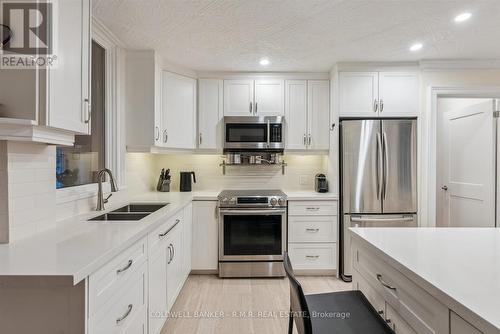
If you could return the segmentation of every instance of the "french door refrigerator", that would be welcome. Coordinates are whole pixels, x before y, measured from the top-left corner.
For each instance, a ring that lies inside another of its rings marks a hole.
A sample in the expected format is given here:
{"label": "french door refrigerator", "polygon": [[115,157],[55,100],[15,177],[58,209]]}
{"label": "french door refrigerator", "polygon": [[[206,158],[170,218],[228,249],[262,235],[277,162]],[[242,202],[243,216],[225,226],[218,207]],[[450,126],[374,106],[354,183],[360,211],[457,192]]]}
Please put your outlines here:
{"label": "french door refrigerator", "polygon": [[340,121],[341,211],[342,216],[341,223],[340,249],[341,255],[341,277],[345,280],[350,280],[352,271],[349,228],[354,226],[365,227],[417,227],[417,186],[416,182],[417,164],[417,119],[371,119],[357,120],[344,120]]}

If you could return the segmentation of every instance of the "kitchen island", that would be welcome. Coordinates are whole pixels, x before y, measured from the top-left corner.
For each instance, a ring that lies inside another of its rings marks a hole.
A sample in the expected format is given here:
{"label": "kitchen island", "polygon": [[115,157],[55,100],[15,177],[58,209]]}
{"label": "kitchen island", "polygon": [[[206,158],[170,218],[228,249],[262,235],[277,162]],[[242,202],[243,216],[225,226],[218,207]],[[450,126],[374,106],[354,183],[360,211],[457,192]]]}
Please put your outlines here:
{"label": "kitchen island", "polygon": [[353,243],[351,248],[353,263],[353,288],[361,290],[379,313],[398,333],[443,333],[459,334],[500,333],[500,229],[486,228],[352,228],[351,232]]}

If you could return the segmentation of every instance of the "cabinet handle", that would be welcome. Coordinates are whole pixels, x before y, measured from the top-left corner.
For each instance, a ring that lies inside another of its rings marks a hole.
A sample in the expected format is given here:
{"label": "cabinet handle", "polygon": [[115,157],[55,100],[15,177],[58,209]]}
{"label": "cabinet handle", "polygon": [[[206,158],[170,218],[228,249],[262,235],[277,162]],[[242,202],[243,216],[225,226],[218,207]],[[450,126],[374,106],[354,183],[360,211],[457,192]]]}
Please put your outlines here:
{"label": "cabinet handle", "polygon": [[160,137],[160,131],[158,126],[155,126],[155,140],[158,141]]}
{"label": "cabinet handle", "polygon": [[306,258],[309,258],[316,259],[320,257],[319,255],[306,255]]}
{"label": "cabinet handle", "polygon": [[258,111],[258,105],[256,101],[255,104],[255,110],[254,114],[257,115]]}
{"label": "cabinet handle", "polygon": [[307,141],[306,136],[306,134],[304,134],[303,137],[303,145],[306,146],[307,144],[306,139]]}
{"label": "cabinet handle", "polygon": [[252,114],[252,110],[253,112],[252,108],[253,106],[252,102],[250,102],[249,109],[250,114]]}
{"label": "cabinet handle", "polygon": [[199,136],[199,144],[202,145],[202,134],[200,131]]}
{"label": "cabinet handle", "polygon": [[168,139],[168,134],[167,130],[164,130],[164,143],[167,143]]}
{"label": "cabinet handle", "polygon": [[373,103],[373,107],[375,113],[376,112],[378,111],[378,101],[376,98]]}
{"label": "cabinet handle", "polygon": [[172,262],[175,257],[175,247],[172,243]]}
{"label": "cabinet handle", "polygon": [[309,232],[319,232],[320,229],[318,228],[306,228],[306,231]]}
{"label": "cabinet handle", "polygon": [[311,134],[309,134],[308,137],[308,145],[311,146],[312,138]]}
{"label": "cabinet handle", "polygon": [[172,254],[172,245],[171,243],[168,247],[169,251],[169,260],[167,264],[170,264],[171,263],[173,259]]}
{"label": "cabinet handle", "polygon": [[166,236],[170,230],[170,229],[166,231],[164,233],[160,233],[158,236],[160,237],[158,238],[162,238]]}
{"label": "cabinet handle", "polygon": [[117,270],[116,273],[117,275],[127,270],[132,266],[133,262],[133,260],[129,260],[126,266],[122,268]]}
{"label": "cabinet handle", "polygon": [[385,319],[386,323],[389,324],[392,322],[391,319]]}
{"label": "cabinet handle", "polygon": [[124,315],[117,319],[116,320],[116,324],[118,324],[122,321],[126,319],[130,314],[133,308],[133,304],[129,304],[127,310],[124,314]]}
{"label": "cabinet handle", "polygon": [[317,207],[307,207],[306,210],[315,211],[317,211],[321,208]]}
{"label": "cabinet handle", "polygon": [[91,106],[90,101],[87,97],[84,101],[86,105],[87,109],[87,117],[84,121],[85,124],[89,124],[91,119]]}
{"label": "cabinet handle", "polygon": [[383,112],[384,108],[384,101],[381,99],[379,103],[380,105],[380,112]]}
{"label": "cabinet handle", "polygon": [[376,276],[379,282],[385,287],[391,290],[397,291],[396,287],[394,287],[384,281],[381,274],[377,274]]}
{"label": "cabinet handle", "polygon": [[384,314],[384,310],[378,310],[378,312],[376,312],[380,315],[383,315]]}

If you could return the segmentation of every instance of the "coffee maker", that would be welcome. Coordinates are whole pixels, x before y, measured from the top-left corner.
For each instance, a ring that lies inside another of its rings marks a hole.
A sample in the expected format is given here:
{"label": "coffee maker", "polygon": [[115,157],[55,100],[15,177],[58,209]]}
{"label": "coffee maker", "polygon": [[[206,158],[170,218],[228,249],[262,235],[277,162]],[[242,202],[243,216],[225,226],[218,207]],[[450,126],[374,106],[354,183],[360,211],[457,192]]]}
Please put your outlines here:
{"label": "coffee maker", "polygon": [[192,191],[191,174],[193,178],[193,182],[196,183],[196,181],[195,172],[193,171],[189,172],[180,172],[180,192],[188,192]]}
{"label": "coffee maker", "polygon": [[324,193],[328,192],[328,182],[325,174],[316,174],[315,179],[315,188],[316,192],[320,193]]}

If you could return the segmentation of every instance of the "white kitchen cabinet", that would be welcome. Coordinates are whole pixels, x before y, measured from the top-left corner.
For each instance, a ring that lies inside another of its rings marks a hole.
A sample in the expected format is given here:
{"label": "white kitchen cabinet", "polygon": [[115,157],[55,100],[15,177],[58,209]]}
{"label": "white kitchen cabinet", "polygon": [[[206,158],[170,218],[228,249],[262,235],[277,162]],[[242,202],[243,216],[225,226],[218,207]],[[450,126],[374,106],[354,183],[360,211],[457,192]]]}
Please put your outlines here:
{"label": "white kitchen cabinet", "polygon": [[419,83],[418,76],[414,73],[386,72],[381,72],[379,75],[379,115],[385,117],[391,117],[418,116],[418,111]]}
{"label": "white kitchen cabinet", "polygon": [[196,149],[196,80],[191,78],[166,71],[162,71],[162,137],[163,141],[162,146],[169,148],[180,149]]}
{"label": "white kitchen cabinet", "polygon": [[411,117],[418,116],[418,111],[419,81],[417,72],[341,72],[339,76],[339,113],[341,117]]}
{"label": "white kitchen cabinet", "polygon": [[218,269],[218,214],[217,201],[193,201],[193,237],[192,242],[193,246],[192,251],[192,270],[214,272]]}
{"label": "white kitchen cabinet", "polygon": [[265,80],[256,80],[255,85],[254,110],[256,116],[284,116],[284,80],[274,79],[267,79]]}
{"label": "white kitchen cabinet", "polygon": [[169,259],[169,256],[167,248],[160,245],[150,253],[148,262],[149,268],[149,334],[159,334],[165,322],[164,316],[168,309],[167,290],[167,263]]}
{"label": "white kitchen cabinet", "polygon": [[191,252],[192,246],[192,215],[193,207],[191,203],[183,209],[182,234],[183,263],[182,270],[184,278],[186,280],[191,271],[192,263],[192,250]]}
{"label": "white kitchen cabinet", "polygon": [[183,233],[182,228],[182,224],[178,224],[167,233],[166,242],[168,251],[167,272],[167,290],[168,310],[171,309],[184,283],[183,266],[183,260],[182,235]]}
{"label": "white kitchen cabinet", "polygon": [[125,90],[126,134],[127,150],[132,152],[135,151],[149,151],[152,146],[162,146],[163,142],[162,133],[161,82],[161,74],[160,61],[158,56],[154,51],[148,50],[127,50],[125,57]]}
{"label": "white kitchen cabinet", "polygon": [[[56,59],[54,66],[47,69],[0,69],[0,140],[14,140],[29,141],[65,145],[72,145],[74,141],[74,134],[89,134],[91,129],[90,90],[90,17],[90,0],[68,0],[60,3],[53,19],[58,28],[52,30],[55,35],[53,39],[58,45],[53,45]],[[22,37],[22,33],[17,31],[18,35]]]}
{"label": "white kitchen cabinet", "polygon": [[329,150],[330,120],[330,93],[328,80],[287,80],[285,83],[285,115],[286,129],[285,133],[286,137],[285,145],[287,150]]}
{"label": "white kitchen cabinet", "polygon": [[254,115],[254,80],[224,80],[224,116],[250,116]]}
{"label": "white kitchen cabinet", "polygon": [[330,94],[329,81],[325,80],[316,80],[312,81],[308,81],[308,148],[314,150],[329,150],[330,121]]}
{"label": "white kitchen cabinet", "polygon": [[198,79],[198,148],[205,150],[222,150],[222,122],[221,122],[223,115],[223,80],[215,79]]}
{"label": "white kitchen cabinet", "polygon": [[280,79],[250,80],[224,80],[224,116],[284,116],[284,81]]}

